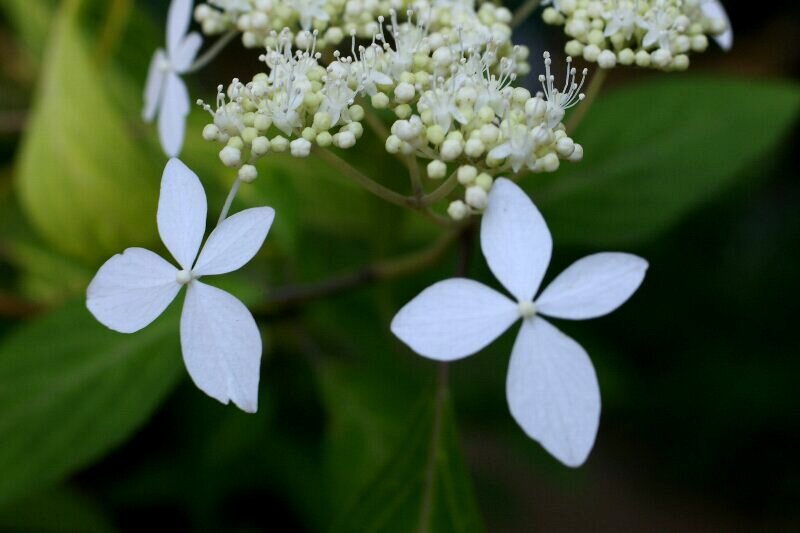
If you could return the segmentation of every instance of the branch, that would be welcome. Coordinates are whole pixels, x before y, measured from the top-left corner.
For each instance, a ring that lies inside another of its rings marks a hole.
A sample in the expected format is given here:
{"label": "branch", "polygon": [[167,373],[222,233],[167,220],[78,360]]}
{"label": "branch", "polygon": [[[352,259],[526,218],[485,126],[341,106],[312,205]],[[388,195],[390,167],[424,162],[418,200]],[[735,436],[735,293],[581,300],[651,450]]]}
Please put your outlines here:
{"label": "branch", "polygon": [[291,285],[273,290],[267,297],[265,302],[254,310],[254,315],[263,318],[278,315],[286,311],[300,307],[312,301],[336,295],[377,282],[401,278],[434,265],[441,259],[461,233],[456,231],[450,231],[430,247],[414,253],[391,260],[378,261],[354,271],[309,284]]}

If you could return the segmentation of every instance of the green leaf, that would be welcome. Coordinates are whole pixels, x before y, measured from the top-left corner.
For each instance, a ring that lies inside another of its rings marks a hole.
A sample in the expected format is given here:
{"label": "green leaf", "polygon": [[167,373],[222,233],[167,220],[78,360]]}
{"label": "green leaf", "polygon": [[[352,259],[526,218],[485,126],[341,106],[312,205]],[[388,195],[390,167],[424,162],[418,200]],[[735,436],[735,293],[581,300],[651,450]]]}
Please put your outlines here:
{"label": "green leaf", "polygon": [[688,213],[732,185],[748,170],[753,178],[759,174],[757,165],[783,142],[788,140],[787,136],[800,111],[800,90],[796,85],[776,82],[671,77],[666,79],[612,92],[597,101],[573,137],[584,146],[585,158],[581,163],[563,165],[561,170],[552,176],[529,176],[522,182],[542,210],[558,242],[583,245],[604,246],[628,245],[653,238],[677,222]]}
{"label": "green leaf", "polygon": [[56,482],[100,457],[130,436],[150,415],[176,383],[182,373],[175,314],[178,306],[143,331],[130,335],[119,334],[103,327],[87,312],[82,299],[23,327],[0,345],[0,462],[0,504]]}
{"label": "green leaf", "polygon": [[331,529],[335,532],[361,531],[402,532],[417,531],[440,532],[474,532],[483,530],[471,486],[470,478],[461,454],[450,400],[445,390],[438,391],[429,386],[414,390],[401,384],[398,375],[375,374],[327,363],[323,381],[323,395],[330,414],[329,441],[330,462],[349,483],[333,494],[334,509],[342,505]]}
{"label": "green leaf", "polygon": [[11,25],[28,51],[31,58],[37,58],[42,52],[48,29],[51,19],[51,15],[54,4],[54,0],[3,0],[0,5]]}
{"label": "green leaf", "polygon": [[[71,256],[91,262],[99,261],[127,246],[150,243],[155,237],[155,213],[160,172],[147,152],[131,138],[123,119],[109,101],[103,76],[91,64],[87,47],[82,43],[76,20],[76,1],[65,1],[54,23],[32,116],[21,150],[17,175],[17,187],[22,207],[37,231],[57,249]],[[137,115],[129,120],[140,120]]]}
{"label": "green leaf", "polygon": [[0,530],[9,533],[15,532],[56,533],[80,532],[85,533],[112,533],[115,529],[96,503],[80,494],[65,488],[58,488],[26,498],[0,509]]}

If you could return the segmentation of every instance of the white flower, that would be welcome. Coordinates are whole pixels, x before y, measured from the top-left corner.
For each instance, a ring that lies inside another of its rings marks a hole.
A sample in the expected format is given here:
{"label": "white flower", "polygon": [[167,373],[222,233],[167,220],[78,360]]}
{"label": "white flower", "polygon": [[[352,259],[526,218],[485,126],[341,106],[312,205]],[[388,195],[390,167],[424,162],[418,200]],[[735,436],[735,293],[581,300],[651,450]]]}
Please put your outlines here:
{"label": "white flower", "polygon": [[705,0],[701,5],[703,14],[712,21],[717,21],[724,22],[725,30],[714,37],[720,47],[727,51],[731,49],[733,45],[733,32],[729,17],[721,2],[717,0]]}
{"label": "white flower", "polygon": [[190,101],[188,91],[185,84],[179,75],[186,72],[193,63],[202,43],[200,35],[194,32],[186,35],[191,20],[192,0],[173,0],[169,8],[166,33],[167,44],[166,51],[162,49],[157,50],[152,58],[144,93],[144,105],[143,116],[145,121],[152,122],[158,113],[158,129],[162,148],[168,157],[176,157],[180,153],[184,139],[186,118],[190,110]]}
{"label": "white flower", "polygon": [[642,283],[648,264],[642,258],[622,253],[602,253],[588,256],[571,265],[534,299],[551,257],[552,242],[550,233],[541,215],[525,193],[509,180],[501,178],[492,187],[481,227],[482,250],[492,272],[512,295],[513,299],[475,281],[459,278],[439,282],[425,290],[398,312],[391,325],[392,332],[418,353],[428,358],[444,361],[460,359],[481,350],[521,318],[522,325],[513,348],[507,378],[507,398],[512,415],[528,435],[566,465],[574,467],[583,463],[594,443],[599,421],[600,405],[599,387],[591,361],[581,346],[558,330],[541,316],[575,320],[597,317],[611,312],[627,300]]}
{"label": "white flower", "polygon": [[142,248],[130,248],[108,260],[99,270],[87,289],[87,307],[100,322],[111,329],[124,333],[136,332],[154,321],[176,297],[182,286],[186,285],[187,291],[181,317],[180,331],[183,356],[188,372],[197,386],[207,394],[223,403],[233,402],[246,412],[256,412],[257,404],[260,360],[262,347],[260,335],[253,316],[240,301],[228,293],[199,281],[202,276],[228,273],[240,268],[254,256],[266,237],[274,217],[273,209],[266,207],[248,209],[228,217],[214,229],[200,251],[205,230],[207,209],[205,192],[197,176],[179,160],[171,158],[164,170],[157,214],[158,229],[162,240],[181,268],[177,268],[153,252]]}

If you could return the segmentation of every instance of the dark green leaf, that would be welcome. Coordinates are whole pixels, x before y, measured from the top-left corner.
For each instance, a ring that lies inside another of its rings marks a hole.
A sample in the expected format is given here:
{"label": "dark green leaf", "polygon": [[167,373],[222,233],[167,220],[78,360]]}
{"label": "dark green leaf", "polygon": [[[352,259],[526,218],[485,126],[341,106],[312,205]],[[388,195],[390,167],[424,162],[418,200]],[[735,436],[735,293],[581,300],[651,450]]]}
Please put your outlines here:
{"label": "dark green leaf", "polygon": [[58,488],[34,495],[0,509],[0,530],[9,533],[17,532],[36,533],[109,533],[116,531],[99,507],[91,500],[75,492],[65,488]]}
{"label": "dark green leaf", "polygon": [[340,493],[334,494],[334,502],[346,502],[333,514],[337,517],[331,531],[390,532],[475,532],[483,530],[472,491],[470,478],[460,451],[450,400],[445,391],[437,391],[428,386],[413,390],[402,384],[398,375],[365,374],[362,370],[339,368],[326,363],[327,375],[323,380],[325,401],[330,411],[329,444],[334,480],[337,468],[341,477],[349,480]]}
{"label": "dark green leaf", "polygon": [[173,313],[168,313],[140,333],[125,335],[108,330],[94,320],[80,300],[32,323],[15,333],[0,346],[0,447],[0,502],[5,502],[48,485],[85,466],[128,438],[150,415],[181,376],[182,365],[178,347],[178,335]]}
{"label": "dark green leaf", "polygon": [[682,217],[731,185],[748,170],[753,177],[759,174],[757,164],[784,141],[800,110],[800,89],[794,84],[677,77],[613,92],[598,100],[574,136],[585,148],[585,159],[577,164],[566,164],[553,176],[529,176],[522,181],[541,208],[556,238],[561,242],[599,246],[626,245],[652,238],[667,229]]}

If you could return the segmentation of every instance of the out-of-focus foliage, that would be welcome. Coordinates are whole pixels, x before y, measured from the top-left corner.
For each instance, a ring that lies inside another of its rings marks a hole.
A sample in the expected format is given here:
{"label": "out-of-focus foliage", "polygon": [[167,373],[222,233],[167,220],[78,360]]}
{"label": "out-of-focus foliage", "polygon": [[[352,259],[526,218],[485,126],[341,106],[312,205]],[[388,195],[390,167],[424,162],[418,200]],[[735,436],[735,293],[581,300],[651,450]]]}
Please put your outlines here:
{"label": "out-of-focus foliage", "polygon": [[99,260],[127,246],[146,244],[154,240],[159,168],[156,159],[133,138],[124,120],[110,102],[103,79],[92,66],[87,47],[82,43],[76,20],[79,2],[71,0],[63,3],[52,30],[31,119],[21,149],[18,172],[16,178],[22,204],[32,223],[53,246],[69,255],[91,261]]}
{"label": "out-of-focus foliage", "polygon": [[575,135],[586,148],[582,164],[568,166],[545,181],[533,176],[526,181],[528,189],[543,211],[558,242],[592,246],[626,246],[656,237],[672,226],[691,210],[729,187],[749,169],[751,178],[760,175],[752,168],[783,144],[800,111],[800,88],[796,84],[716,78],[666,78],[615,91],[595,104]]}
{"label": "out-of-focus foliage", "polygon": [[4,437],[0,446],[0,504],[60,480],[64,476],[92,462],[126,439],[148,418],[180,376],[181,364],[178,354],[175,313],[162,317],[150,328],[134,336],[119,335],[97,324],[81,300],[34,322],[5,340],[0,347],[0,429]]}

